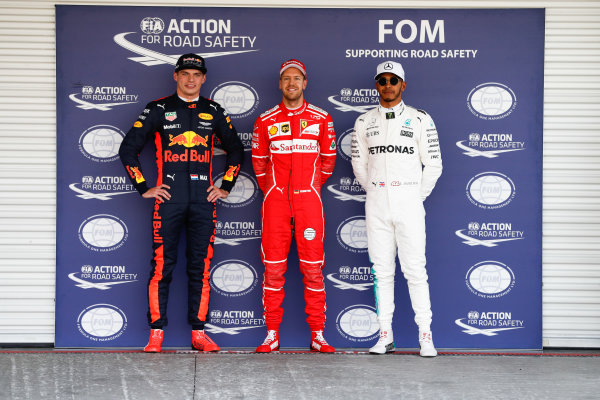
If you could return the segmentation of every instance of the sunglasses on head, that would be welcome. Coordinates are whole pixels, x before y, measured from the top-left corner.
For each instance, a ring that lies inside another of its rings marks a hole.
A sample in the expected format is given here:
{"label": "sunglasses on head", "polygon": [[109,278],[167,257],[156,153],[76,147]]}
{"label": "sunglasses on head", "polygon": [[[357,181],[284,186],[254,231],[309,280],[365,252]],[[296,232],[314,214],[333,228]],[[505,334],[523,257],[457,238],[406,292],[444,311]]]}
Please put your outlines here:
{"label": "sunglasses on head", "polygon": [[[393,86],[397,85],[399,83],[400,79],[396,77],[392,77],[389,79],[389,83]],[[387,84],[388,80],[384,77],[380,77],[377,81],[377,82],[380,86],[384,86]]]}

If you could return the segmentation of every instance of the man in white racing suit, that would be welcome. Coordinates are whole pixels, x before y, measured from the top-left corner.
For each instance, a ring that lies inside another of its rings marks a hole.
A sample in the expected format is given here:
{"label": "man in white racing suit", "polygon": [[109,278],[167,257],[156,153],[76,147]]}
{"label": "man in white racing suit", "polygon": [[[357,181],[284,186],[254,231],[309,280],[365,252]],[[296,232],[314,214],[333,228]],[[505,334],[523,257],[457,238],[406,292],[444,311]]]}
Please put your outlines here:
{"label": "man in white racing suit", "polygon": [[405,74],[402,65],[391,60],[378,65],[375,78],[381,104],[356,119],[352,141],[352,164],[355,176],[366,191],[366,219],[369,257],[373,263],[375,294],[380,332],[379,342],[369,350],[374,354],[383,354],[394,351],[392,324],[394,308],[394,282],[397,250],[402,272],[406,279],[419,333],[420,356],[433,357],[438,354],[433,344],[430,325],[432,318],[425,253],[426,238],[425,231],[425,213],[423,202],[431,192],[442,172],[442,163],[436,128],[432,119],[426,112],[406,105],[402,100],[402,92],[406,89]]}

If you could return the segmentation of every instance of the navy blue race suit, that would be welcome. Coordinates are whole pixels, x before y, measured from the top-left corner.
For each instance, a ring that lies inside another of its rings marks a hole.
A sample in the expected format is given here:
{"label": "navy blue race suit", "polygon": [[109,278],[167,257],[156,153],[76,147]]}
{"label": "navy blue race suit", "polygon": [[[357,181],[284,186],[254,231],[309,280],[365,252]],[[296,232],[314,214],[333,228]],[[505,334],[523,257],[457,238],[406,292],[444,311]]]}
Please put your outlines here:
{"label": "navy blue race suit", "polygon": [[196,101],[186,102],[175,94],[150,102],[129,131],[120,146],[119,155],[136,189],[143,195],[150,188],[143,175],[138,155],[148,141],[153,140],[156,147],[156,160],[158,171],[157,185],[168,184],[171,198],[165,201],[155,200],[152,216],[153,246],[152,268],[148,286],[149,309],[148,318],[150,326],[155,330],[167,325],[167,302],[172,273],[177,262],[177,250],[181,230],[185,225],[187,241],[188,320],[194,329],[203,329],[207,317],[210,292],[209,279],[216,223],[216,203],[207,200],[209,186],[213,184],[212,169],[213,135],[217,136],[227,154],[225,169],[221,189],[231,192],[243,162],[244,148],[227,114],[219,104],[201,97]]}

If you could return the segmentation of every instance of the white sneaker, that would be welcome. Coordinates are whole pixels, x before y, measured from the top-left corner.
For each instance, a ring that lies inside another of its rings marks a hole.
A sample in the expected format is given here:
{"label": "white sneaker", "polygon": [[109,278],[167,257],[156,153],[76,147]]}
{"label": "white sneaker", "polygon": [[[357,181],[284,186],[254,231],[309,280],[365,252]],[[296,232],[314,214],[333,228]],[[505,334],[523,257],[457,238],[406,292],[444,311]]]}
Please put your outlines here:
{"label": "white sneaker", "polygon": [[369,349],[369,353],[374,354],[384,354],[389,353],[394,351],[395,349],[393,338],[393,333],[391,329],[387,330],[380,330],[380,334],[378,342],[374,346]]}
{"label": "white sneaker", "polygon": [[434,346],[432,338],[432,332],[419,332],[420,355],[422,357],[433,357],[437,356],[437,351]]}

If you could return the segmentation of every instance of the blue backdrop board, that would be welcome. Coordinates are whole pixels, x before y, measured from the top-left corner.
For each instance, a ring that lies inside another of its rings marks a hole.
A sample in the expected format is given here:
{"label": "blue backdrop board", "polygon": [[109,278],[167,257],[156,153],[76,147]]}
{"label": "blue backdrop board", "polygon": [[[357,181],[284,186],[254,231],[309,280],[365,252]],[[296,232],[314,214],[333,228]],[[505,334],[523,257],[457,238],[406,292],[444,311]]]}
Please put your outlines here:
{"label": "blue backdrop board", "polygon": [[[58,137],[56,347],[112,347],[143,346],[148,338],[146,287],[150,269],[152,202],[135,193],[117,156],[118,145],[148,101],[174,93],[173,68],[178,56],[191,51],[205,56],[209,74],[200,94],[218,101],[228,111],[246,148],[246,163],[230,198],[219,203],[215,253],[211,270],[211,319],[206,328],[220,346],[256,347],[265,336],[261,300],[262,264],[260,260],[260,207],[262,200],[251,165],[251,132],[256,117],[282,100],[277,84],[280,63],[293,57],[307,64],[307,100],[327,110],[333,117],[339,145],[336,169],[322,191],[326,217],[326,241],[327,339],[336,347],[369,347],[378,335],[371,268],[367,253],[364,213],[365,194],[354,178],[350,163],[350,139],[355,119],[378,103],[373,77],[377,63],[390,59],[403,63],[406,73],[405,102],[431,114],[437,126],[445,171],[425,204],[427,212],[427,264],[432,297],[434,341],[441,348],[541,349],[541,236],[544,9],[299,9],[57,6],[57,133]],[[296,249],[289,256],[281,340],[283,347],[307,347],[309,339]],[[184,246],[171,288],[165,346],[189,346],[191,328],[186,322],[187,295]],[[417,332],[405,282],[398,268],[394,328],[396,347],[417,347]],[[148,143],[142,155],[146,175],[155,180],[153,145]],[[217,151],[214,171],[221,176],[225,157]]]}

